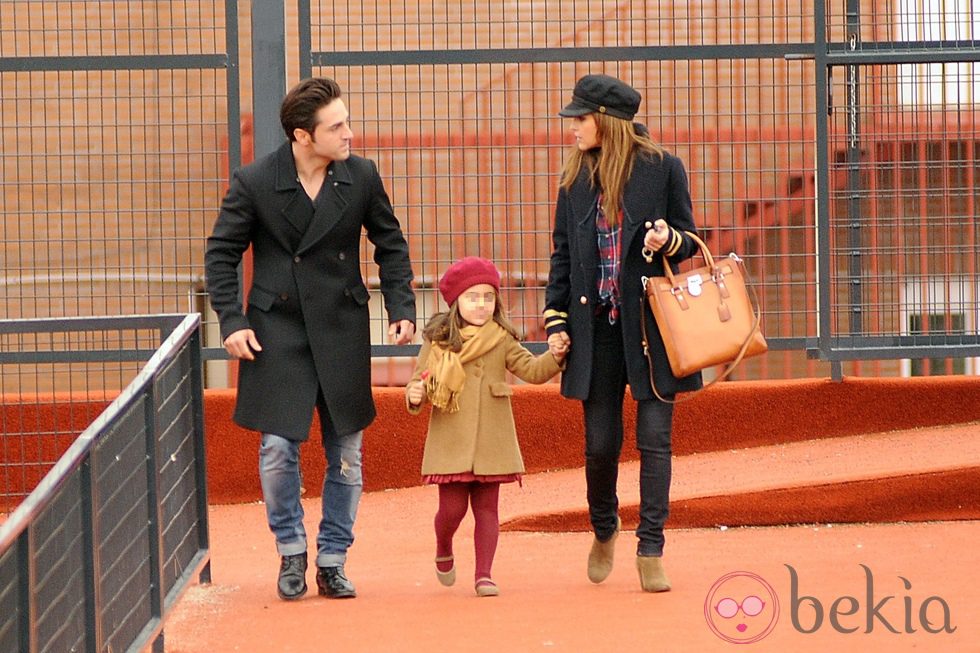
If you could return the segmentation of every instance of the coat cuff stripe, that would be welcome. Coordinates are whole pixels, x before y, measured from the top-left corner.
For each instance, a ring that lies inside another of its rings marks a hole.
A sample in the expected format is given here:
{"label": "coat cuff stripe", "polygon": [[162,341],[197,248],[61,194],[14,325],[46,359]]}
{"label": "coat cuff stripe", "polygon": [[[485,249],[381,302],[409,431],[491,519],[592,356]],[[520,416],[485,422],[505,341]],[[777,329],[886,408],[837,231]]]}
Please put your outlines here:
{"label": "coat cuff stripe", "polygon": [[671,240],[666,252],[667,257],[675,255],[680,248],[683,242],[683,239],[675,229],[671,228]]}

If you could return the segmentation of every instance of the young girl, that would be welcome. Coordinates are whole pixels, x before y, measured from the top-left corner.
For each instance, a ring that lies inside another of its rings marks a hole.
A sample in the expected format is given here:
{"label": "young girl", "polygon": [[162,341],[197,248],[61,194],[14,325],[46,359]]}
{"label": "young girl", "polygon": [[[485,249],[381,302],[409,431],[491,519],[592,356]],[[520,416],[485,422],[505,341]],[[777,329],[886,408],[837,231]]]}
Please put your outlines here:
{"label": "young girl", "polygon": [[524,470],[510,403],[511,389],[504,374],[508,371],[528,383],[543,383],[558,373],[567,348],[558,342],[537,358],[521,345],[499,301],[500,273],[491,261],[477,257],[465,257],[449,267],[438,285],[450,311],[433,316],[423,331],[423,343],[412,379],[405,388],[408,412],[418,415],[426,398],[433,404],[422,464],[423,480],[439,485],[439,507],[435,518],[437,579],[446,587],[454,584],[456,576],[453,552],[453,537],[470,504],[474,513],[475,589],[478,596],[496,596],[499,591],[490,574],[499,533],[498,498],[500,483],[519,481]]}

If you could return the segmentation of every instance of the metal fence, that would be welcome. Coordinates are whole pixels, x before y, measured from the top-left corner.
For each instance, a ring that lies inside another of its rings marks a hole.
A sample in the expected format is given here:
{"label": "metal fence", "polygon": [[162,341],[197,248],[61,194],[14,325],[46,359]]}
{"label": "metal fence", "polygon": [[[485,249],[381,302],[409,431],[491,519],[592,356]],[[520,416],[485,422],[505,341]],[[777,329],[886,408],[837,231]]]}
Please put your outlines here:
{"label": "metal fence", "polygon": [[[975,224],[978,127],[975,118],[980,10],[970,1],[880,0],[798,3],[776,0],[700,3],[659,0],[543,0],[539,2],[282,0],[238,4],[150,3],[141,14],[120,3],[79,2],[66,28],[41,3],[0,1],[3,39],[0,48],[0,107],[4,256],[0,310],[26,316],[136,312],[155,299],[153,310],[200,310],[205,313],[207,357],[222,356],[201,292],[203,238],[210,228],[225,181],[225,141],[232,167],[254,147],[260,155],[282,138],[275,111],[287,85],[308,74],[334,76],[345,88],[360,153],[377,160],[408,238],[417,273],[422,322],[441,306],[432,285],[451,260],[467,253],[492,257],[505,272],[503,299],[530,342],[542,340],[540,316],[557,177],[569,138],[557,114],[578,75],[601,71],[624,77],[644,94],[639,119],[688,165],[698,222],[716,252],[736,250],[746,259],[761,294],[771,354],[746,363],[739,377],[778,378],[840,374],[845,359],[854,374],[977,373],[980,243]],[[376,297],[371,327],[378,354],[386,354],[384,313]],[[154,175],[111,182],[86,170],[153,169]],[[71,43],[64,36],[39,46],[31,35],[57,27],[79,34]],[[136,33],[156,45],[118,55],[109,42],[134,47]],[[72,114],[72,138],[43,128]],[[373,263],[367,262],[364,277],[377,278]],[[238,115],[240,97],[253,114]]]}
{"label": "metal fence", "polygon": [[[4,474],[3,499],[13,499],[31,474],[18,475],[27,463],[32,469],[51,466],[33,457],[30,447],[55,451],[64,440],[72,443],[29,495],[0,525],[0,650],[29,652],[118,651],[163,650],[163,620],[185,586],[199,573],[201,582],[210,582],[199,316],[146,317],[0,321],[0,368],[15,367],[20,378],[46,378],[52,366],[83,383],[92,368],[140,359],[146,363],[109,406],[79,433],[71,433],[77,423],[67,418],[78,395],[20,393],[18,405],[5,396],[3,451],[0,473]],[[156,333],[156,346],[149,352],[123,343],[138,343],[148,331]],[[10,415],[18,416],[20,433],[8,432]],[[80,342],[100,343],[80,351]]]}
{"label": "metal fence", "polygon": [[195,0],[112,2],[35,2],[27,0],[1,0],[0,5],[0,238],[0,319],[202,312],[203,308],[203,240],[212,222],[230,170],[241,161],[238,1],[200,2]]}

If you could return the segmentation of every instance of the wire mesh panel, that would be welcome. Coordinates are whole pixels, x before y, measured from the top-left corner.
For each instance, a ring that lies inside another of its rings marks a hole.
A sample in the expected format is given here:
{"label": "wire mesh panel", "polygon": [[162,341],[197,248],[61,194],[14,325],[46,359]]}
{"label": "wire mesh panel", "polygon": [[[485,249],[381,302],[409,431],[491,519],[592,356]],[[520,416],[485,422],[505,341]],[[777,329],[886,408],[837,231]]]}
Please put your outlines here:
{"label": "wire mesh panel", "polygon": [[61,332],[41,331],[30,333],[0,331],[0,512],[7,512],[32,490],[77,437],[137,374],[140,368],[160,344],[159,329],[112,329],[94,328],[90,330]]}
{"label": "wire mesh panel", "polygon": [[21,609],[21,577],[17,574],[20,561],[18,556],[19,552],[18,547],[12,547],[0,553],[0,613],[8,616],[5,622],[0,625],[0,650],[7,651],[16,651],[20,649],[24,616]]}
{"label": "wire mesh panel", "polygon": [[101,606],[103,635],[110,650],[125,650],[152,617],[151,598],[154,592],[151,571],[150,537],[154,535],[146,526],[152,522],[150,511],[153,507],[149,497],[146,445],[147,436],[146,407],[143,402],[135,402],[115,420],[113,427],[99,440],[91,457],[93,491],[96,495],[98,508],[94,516],[94,531],[99,534],[95,552],[98,601]]}
{"label": "wire mesh panel", "polygon": [[[956,1],[941,3],[918,0],[874,4],[850,15],[836,60],[847,63],[830,68],[832,108],[829,123],[830,236],[831,278],[829,309],[833,346],[852,358],[909,358],[892,364],[905,374],[949,374],[976,373],[980,342],[976,336],[980,320],[980,236],[976,225],[979,125],[975,104],[980,95],[976,74],[980,12],[972,3]],[[948,356],[954,347],[961,356]]]}
{"label": "wire mesh panel", "polygon": [[[815,82],[812,64],[790,57],[813,47],[814,15],[791,3],[748,3],[600,2],[485,3],[333,2],[322,0],[311,5],[313,74],[335,77],[345,89],[359,153],[377,160],[406,231],[421,288],[421,321],[441,308],[433,285],[452,260],[473,253],[494,259],[503,272],[502,298],[529,341],[544,340],[541,312],[551,249],[552,215],[562,161],[571,143],[567,122],[557,116],[579,75],[600,71],[624,78],[644,95],[637,120],[646,124],[655,139],[686,161],[698,224],[716,252],[736,251],[745,258],[763,297],[766,333],[774,347],[801,350],[774,366],[762,358],[745,365],[744,374],[779,376],[812,372],[817,364],[803,360],[803,343],[816,335],[814,203],[815,199]],[[383,341],[386,325],[381,308],[373,313],[375,342]],[[349,18],[338,25],[333,18],[341,13]],[[365,274],[377,276],[369,263]]]}
{"label": "wire mesh panel", "polygon": [[203,2],[199,0],[106,2],[91,1],[43,2],[8,0],[0,4],[0,270],[0,318],[80,316],[200,311],[204,236],[212,223],[228,170],[230,123],[237,129],[237,77],[228,73],[228,57],[236,43],[235,2]]}
{"label": "wire mesh panel", "polygon": [[31,562],[36,578],[33,589],[37,613],[32,616],[37,650],[53,653],[85,649],[86,637],[86,623],[85,604],[78,601],[78,597],[86,595],[85,577],[87,553],[83,527],[83,493],[79,475],[66,480],[64,490],[38,518],[31,527],[33,534]]}
{"label": "wire mesh panel", "polygon": [[194,361],[194,350],[187,348],[163,369],[153,384],[154,412],[157,430],[154,458],[161,493],[157,498],[160,508],[160,525],[162,544],[162,587],[167,604],[174,599],[173,593],[182,583],[195,558],[199,554],[202,541],[207,541],[207,533],[201,531],[207,524],[201,520],[199,511],[207,504],[203,491],[203,482],[189,482],[202,472],[200,463],[204,455],[198,435],[200,415],[199,392],[200,361]]}

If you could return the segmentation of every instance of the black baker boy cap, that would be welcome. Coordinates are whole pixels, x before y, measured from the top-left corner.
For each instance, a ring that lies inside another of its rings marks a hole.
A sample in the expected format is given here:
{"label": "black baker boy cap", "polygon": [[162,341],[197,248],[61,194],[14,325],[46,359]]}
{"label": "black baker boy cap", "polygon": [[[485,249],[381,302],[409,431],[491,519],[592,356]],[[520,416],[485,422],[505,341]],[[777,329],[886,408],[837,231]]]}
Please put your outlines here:
{"label": "black baker boy cap", "polygon": [[641,97],[640,93],[627,84],[616,78],[603,74],[590,74],[579,79],[574,88],[572,101],[559,112],[561,116],[572,117],[595,113],[601,113],[625,120],[632,120],[639,108]]}

